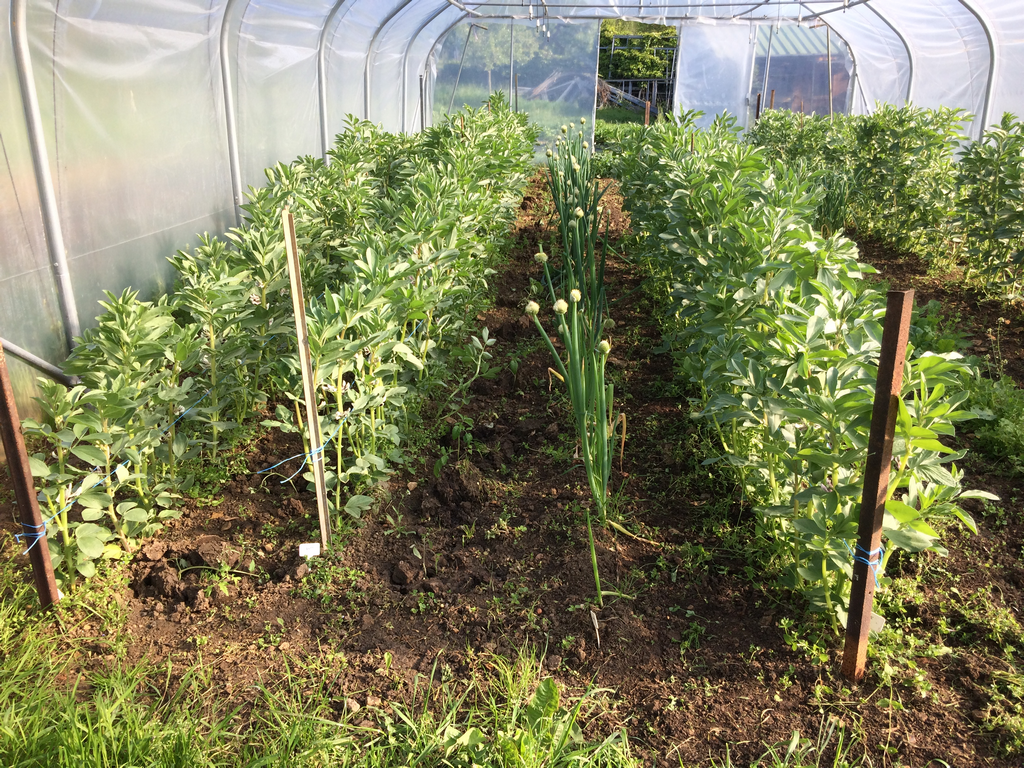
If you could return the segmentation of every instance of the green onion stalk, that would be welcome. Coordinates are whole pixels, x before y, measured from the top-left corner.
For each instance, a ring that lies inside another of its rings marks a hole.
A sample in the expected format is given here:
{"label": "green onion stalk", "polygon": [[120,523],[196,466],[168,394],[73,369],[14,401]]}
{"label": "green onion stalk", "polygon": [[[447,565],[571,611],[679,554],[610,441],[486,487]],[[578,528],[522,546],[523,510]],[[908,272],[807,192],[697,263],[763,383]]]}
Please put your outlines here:
{"label": "green onion stalk", "polygon": [[[611,343],[601,335],[615,323],[604,318],[605,300],[604,284],[605,247],[598,258],[596,245],[599,228],[601,191],[590,171],[589,150],[581,132],[572,136],[568,126],[562,129],[567,138],[559,141],[549,160],[550,186],[559,215],[564,251],[558,297],[547,254],[541,250],[535,257],[543,266],[557,322],[557,331],[565,349],[565,360],[556,350],[539,319],[540,305],[532,301],[525,307],[553,356],[556,368],[552,371],[568,388],[583,462],[599,522],[607,526],[608,491],[615,426],[625,420],[613,413],[614,387],[604,376]],[[592,565],[599,606],[604,605],[595,547],[591,512],[587,509],[586,518]]]}

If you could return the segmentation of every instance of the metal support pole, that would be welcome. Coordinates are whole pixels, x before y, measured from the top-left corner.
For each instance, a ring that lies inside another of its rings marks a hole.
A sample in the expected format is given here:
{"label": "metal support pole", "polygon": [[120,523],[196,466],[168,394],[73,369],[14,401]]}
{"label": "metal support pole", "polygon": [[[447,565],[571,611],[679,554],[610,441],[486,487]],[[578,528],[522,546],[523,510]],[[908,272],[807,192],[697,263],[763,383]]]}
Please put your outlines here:
{"label": "metal support pole", "polygon": [[[456,94],[464,64],[470,38],[474,28],[481,25],[471,24],[467,32],[467,36],[456,77],[449,105],[446,114],[450,114],[453,107]],[[486,27],[481,27],[485,29]]]}
{"label": "metal support pole", "polygon": [[425,81],[425,77],[422,73],[419,77],[420,119],[420,129],[422,133],[425,129],[426,125],[426,102]]}
{"label": "metal support pole", "polygon": [[0,337],[0,345],[10,354],[44,373],[51,378],[69,387],[77,385],[80,381],[75,377],[66,376],[61,369],[45,360],[13,343]]}
{"label": "metal support pole", "polygon": [[829,107],[829,111],[830,123],[833,119],[833,80],[832,63],[831,40],[831,31],[830,27],[826,27],[827,60]]}
{"label": "metal support pole", "polygon": [[518,101],[519,88],[518,81],[518,72],[515,76],[515,87],[514,91],[515,95],[514,100],[514,109],[517,114],[519,112]]}
{"label": "metal support pole", "polygon": [[66,249],[52,177],[31,60],[27,26],[27,0],[13,0],[10,10],[10,20],[15,60],[29,139],[47,246],[56,283],[63,325],[69,350],[75,346],[74,339],[81,335],[79,317],[68,265]]}
{"label": "metal support pole", "polygon": [[881,536],[888,486],[899,399],[902,389],[903,373],[914,295],[912,291],[888,291],[869,439],[852,586],[842,668],[843,675],[854,682],[863,678],[877,571],[881,562]]}
{"label": "metal support pole", "polygon": [[769,28],[769,39],[766,57],[763,79],[763,86],[760,93],[768,94],[768,89],[769,75],[771,60],[775,27],[772,24]]}
{"label": "metal support pole", "polygon": [[229,32],[232,26],[233,11],[239,0],[227,0],[221,21],[219,41],[221,72],[224,97],[229,165],[236,226],[242,226],[242,205],[244,201],[241,173],[236,116],[236,105],[234,85],[234,75],[231,64]]}
{"label": "metal support pole", "polygon": [[325,163],[329,161],[328,152],[331,146],[329,132],[327,108],[328,97],[326,56],[328,32],[333,28],[335,19],[347,0],[337,0],[326,18],[320,32],[317,56],[317,67],[319,102],[320,127],[322,151],[322,156]]}
{"label": "metal support pole", "polygon": [[510,69],[509,92],[509,103],[511,104],[514,85],[514,34],[515,24],[511,19],[509,22],[510,30],[510,50],[509,61]]}
{"label": "metal support pole", "polygon": [[46,608],[60,599],[53,571],[44,525],[39,508],[30,467],[2,345],[0,345],[0,436],[14,487],[19,520],[27,543],[35,583],[41,606]]}

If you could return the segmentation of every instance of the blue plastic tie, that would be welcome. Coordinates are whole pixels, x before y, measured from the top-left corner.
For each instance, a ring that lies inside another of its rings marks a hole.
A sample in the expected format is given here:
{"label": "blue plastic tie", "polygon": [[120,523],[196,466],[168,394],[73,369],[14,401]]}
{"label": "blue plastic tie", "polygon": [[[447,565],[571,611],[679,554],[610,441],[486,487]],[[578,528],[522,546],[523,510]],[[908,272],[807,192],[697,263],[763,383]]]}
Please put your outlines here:
{"label": "blue plastic tie", "polygon": [[258,471],[256,474],[260,474],[268,472],[288,462],[298,458],[303,457],[303,462],[293,474],[280,482],[283,484],[290,481],[302,471],[311,459],[315,461],[323,461],[322,456],[323,452],[330,443],[337,435],[344,424],[352,413],[351,408],[339,423],[337,427],[334,431],[323,443],[319,448],[307,453],[300,453],[292,456],[280,461],[272,466]]}
{"label": "blue plastic tie", "polygon": [[850,553],[854,561],[864,563],[870,567],[874,578],[876,587],[878,586],[878,569],[882,562],[885,550],[881,544],[877,549],[869,551],[864,549],[859,543],[856,546],[856,552],[852,549],[846,541],[842,541]]}

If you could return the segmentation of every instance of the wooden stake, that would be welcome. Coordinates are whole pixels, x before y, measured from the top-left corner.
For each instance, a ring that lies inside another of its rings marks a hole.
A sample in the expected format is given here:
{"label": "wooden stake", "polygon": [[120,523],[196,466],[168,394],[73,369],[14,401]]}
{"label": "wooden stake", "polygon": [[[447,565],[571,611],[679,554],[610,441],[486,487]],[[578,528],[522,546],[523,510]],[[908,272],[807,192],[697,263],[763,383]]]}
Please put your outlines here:
{"label": "wooden stake", "polygon": [[282,212],[282,216],[298,345],[300,365],[302,373],[307,422],[309,429],[309,461],[313,470],[320,526],[321,546],[325,551],[330,548],[331,528],[327,499],[322,438],[316,402],[316,385],[310,357],[305,307],[301,278],[301,272],[293,216],[286,206]]}
{"label": "wooden stake", "polygon": [[770,98],[769,109],[774,109],[774,107],[775,89],[772,89],[771,92]]}
{"label": "wooden stake", "polygon": [[649,100],[645,102],[645,126],[649,126],[650,122],[651,104]]}
{"label": "wooden stake", "polygon": [[852,682],[863,678],[875,587],[875,572],[879,566],[883,517],[888,488],[899,396],[902,388],[903,373],[914,295],[912,291],[888,291],[886,311],[868,445],[868,452],[858,530],[858,538],[842,668],[842,674]]}
{"label": "wooden stake", "polygon": [[755,115],[755,121],[759,119],[761,111],[762,95],[761,93],[758,93],[756,98]]}
{"label": "wooden stake", "polygon": [[19,520],[26,540],[35,583],[41,606],[45,609],[60,599],[54,575],[45,529],[39,508],[32,475],[2,345],[0,345],[0,434],[14,488]]}

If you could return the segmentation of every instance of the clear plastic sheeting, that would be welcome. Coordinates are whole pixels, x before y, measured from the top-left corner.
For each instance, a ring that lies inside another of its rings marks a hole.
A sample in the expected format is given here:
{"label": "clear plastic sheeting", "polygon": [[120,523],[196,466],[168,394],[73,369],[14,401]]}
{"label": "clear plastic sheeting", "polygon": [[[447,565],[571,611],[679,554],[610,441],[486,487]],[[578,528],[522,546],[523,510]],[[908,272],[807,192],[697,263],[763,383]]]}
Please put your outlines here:
{"label": "clear plastic sheeting", "polygon": [[[328,104],[327,110],[329,131],[332,136],[343,130],[350,115],[368,120],[375,111],[380,112],[380,101],[396,99],[397,81],[384,79],[369,71],[367,61],[371,46],[375,44],[379,31],[405,6],[409,4],[409,0],[376,0],[372,2],[349,0],[342,7],[337,17],[335,29],[329,31],[326,39],[328,68],[327,78]],[[367,91],[368,86],[372,88],[376,82],[376,90]]]}
{"label": "clear plastic sheeting", "polygon": [[592,129],[596,102],[596,80],[600,25],[597,21],[551,24],[546,29],[530,21],[504,22],[490,20],[485,24],[471,20],[455,26],[446,37],[437,58],[437,76],[434,85],[433,120],[438,120],[465,105],[476,108],[485,103],[491,94],[500,91],[510,97],[513,107],[528,113],[541,130],[539,145],[542,150],[552,145],[562,126],[586,117]]}
{"label": "clear plastic sheeting", "polygon": [[974,15],[963,4],[935,0],[929,3],[900,0],[870,0],[871,9],[889,21],[906,39],[913,61],[909,101],[924,108],[955,107],[965,109],[971,116],[980,116],[984,106],[990,68],[990,50],[985,30]]}
{"label": "clear plastic sheeting", "polygon": [[737,118],[739,124],[745,127],[748,123],[748,102],[756,37],[756,27],[748,22],[691,22],[679,26],[680,34],[676,81],[675,111],[699,110],[703,115],[696,124],[703,127],[711,124],[717,115],[727,113]]}
{"label": "clear plastic sheeting", "polygon": [[911,69],[909,52],[903,41],[883,18],[873,13],[834,13],[827,17],[828,23],[849,46],[854,65],[854,75],[851,113],[864,114],[873,110],[876,103],[904,104],[909,93]]}
{"label": "clear plastic sheeting", "polygon": [[1019,0],[969,0],[968,5],[977,12],[992,35],[995,48],[993,82],[993,88],[987,107],[986,126],[999,122],[1003,114],[1008,112],[1024,118],[1024,3]]}
{"label": "clear plastic sheeting", "polygon": [[56,9],[52,3],[32,3],[28,13],[34,70],[74,291],[83,324],[90,324],[105,289],[117,292],[130,286],[149,294],[166,289],[171,272],[166,258],[196,240],[196,233],[222,231],[233,222],[217,52],[218,10],[203,0],[105,0],[63,0]]}
{"label": "clear plastic sheeting", "polygon": [[[0,337],[56,364],[64,358],[65,350],[59,305],[47,254],[29,145],[10,35],[6,33],[10,8],[5,0],[0,0],[0,144]],[[6,357],[13,387],[18,394],[23,417],[35,412],[30,398],[38,394],[36,384],[37,372],[7,352]]]}
{"label": "clear plastic sheeting", "polygon": [[852,85],[853,64],[844,41],[821,24],[815,27],[796,24],[759,25],[757,29],[757,46],[752,83],[752,104],[756,107],[756,94],[762,94],[761,108],[785,109],[806,114],[845,114],[848,110]]}
{"label": "clear plastic sheeting", "polygon": [[281,161],[289,161],[300,155],[317,154],[320,150],[320,120],[317,57],[321,30],[332,5],[331,0],[280,0],[276,2],[250,2],[242,17],[237,40],[238,134],[243,186],[262,187],[266,182],[264,169]]}

